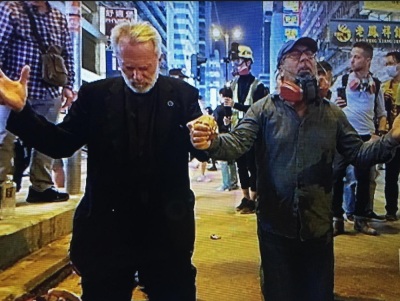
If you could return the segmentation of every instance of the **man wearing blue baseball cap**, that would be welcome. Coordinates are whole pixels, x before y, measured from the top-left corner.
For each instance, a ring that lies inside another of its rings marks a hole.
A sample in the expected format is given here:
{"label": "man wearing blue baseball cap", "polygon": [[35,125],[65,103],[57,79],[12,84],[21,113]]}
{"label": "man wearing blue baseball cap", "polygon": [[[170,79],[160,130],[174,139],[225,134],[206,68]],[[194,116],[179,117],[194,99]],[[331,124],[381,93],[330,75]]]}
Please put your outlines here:
{"label": "man wearing blue baseball cap", "polygon": [[334,301],[334,266],[332,212],[332,164],[336,149],[354,165],[371,165],[392,159],[393,151],[400,145],[400,117],[397,117],[390,132],[375,142],[364,143],[349,122],[341,109],[321,96],[317,78],[317,66],[315,56],[318,44],[310,38],[303,37],[296,40],[286,42],[279,52],[277,61],[279,86],[276,94],[268,96],[258,101],[251,106],[240,123],[231,132],[213,135],[210,126],[191,122],[190,127],[192,144],[199,149],[206,149],[213,158],[224,160],[232,160],[244,153],[254,145],[257,169],[257,196],[256,209],[258,228],[259,249],[261,254],[262,291],[266,301],[291,301],[296,300],[319,301]]}

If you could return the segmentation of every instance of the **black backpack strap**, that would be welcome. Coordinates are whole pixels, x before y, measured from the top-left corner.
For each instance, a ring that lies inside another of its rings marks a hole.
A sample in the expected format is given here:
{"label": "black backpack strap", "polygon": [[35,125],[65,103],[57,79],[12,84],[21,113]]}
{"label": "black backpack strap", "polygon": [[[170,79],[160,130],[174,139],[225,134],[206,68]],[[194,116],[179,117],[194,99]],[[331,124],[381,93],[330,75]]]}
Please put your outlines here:
{"label": "black backpack strap", "polygon": [[379,91],[381,86],[381,82],[378,78],[374,77],[373,76],[374,83],[375,81],[376,89],[375,95],[376,99],[377,99]]}
{"label": "black backpack strap", "polygon": [[36,23],[32,14],[29,8],[25,2],[22,3],[24,4],[22,4],[26,13],[27,13],[30,23],[33,35],[37,41],[40,50],[42,54],[45,54],[47,52],[46,49],[45,45],[43,43],[42,38],[39,34]]}
{"label": "black backpack strap", "polygon": [[342,87],[346,87],[347,85],[348,80],[349,76],[348,72],[346,75],[345,73],[342,77]]}

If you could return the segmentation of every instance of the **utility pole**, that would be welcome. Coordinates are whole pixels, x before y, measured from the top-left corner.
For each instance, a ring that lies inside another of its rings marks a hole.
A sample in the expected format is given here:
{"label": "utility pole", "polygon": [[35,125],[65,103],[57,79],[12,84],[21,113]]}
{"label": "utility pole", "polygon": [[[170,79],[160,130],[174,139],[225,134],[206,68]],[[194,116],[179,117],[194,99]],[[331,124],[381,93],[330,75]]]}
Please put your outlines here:
{"label": "utility pole", "polygon": [[[82,51],[82,46],[81,5],[81,1],[65,1],[65,9],[68,22],[68,28],[71,36],[73,47],[74,66],[75,78],[73,90],[78,91],[81,85],[81,81],[82,59],[81,55]],[[71,157],[67,159],[66,178],[66,191],[70,194],[79,194],[81,186],[81,150],[77,150]]]}

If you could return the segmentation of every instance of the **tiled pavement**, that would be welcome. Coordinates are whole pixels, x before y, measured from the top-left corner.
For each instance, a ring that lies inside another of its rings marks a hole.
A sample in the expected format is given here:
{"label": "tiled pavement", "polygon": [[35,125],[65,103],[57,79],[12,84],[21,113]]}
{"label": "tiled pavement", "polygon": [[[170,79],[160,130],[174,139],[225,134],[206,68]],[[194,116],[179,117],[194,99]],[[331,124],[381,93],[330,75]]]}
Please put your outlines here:
{"label": "tiled pavement", "polygon": [[[241,198],[240,190],[225,192],[215,191],[221,184],[220,171],[206,171],[212,182],[195,182],[200,172],[196,169],[190,169],[193,189],[197,197],[196,210],[197,234],[195,251],[193,260],[198,270],[197,286],[198,290],[198,301],[256,301],[261,300],[258,275],[259,259],[254,215],[241,215],[234,211]],[[27,190],[26,185],[18,195],[19,200],[16,217],[11,220],[0,221],[0,264],[7,262],[6,257],[23,258],[0,273],[0,301],[6,300],[12,296],[18,296],[33,289],[52,275],[68,270],[63,269],[68,263],[67,252],[72,213],[81,195],[73,196],[70,202],[56,204],[27,204],[24,200]],[[355,233],[350,224],[345,225],[350,234],[335,237],[336,266],[335,289],[337,300],[375,300],[400,301],[400,221],[391,223],[385,222],[372,222],[381,234],[375,237]],[[375,197],[375,211],[379,214],[384,214],[383,184],[382,179],[383,171],[378,178],[378,185]],[[76,293],[80,293],[79,278],[74,274],[58,284],[58,288],[64,288]],[[144,296],[138,291],[134,291],[134,300],[144,300]],[[210,239],[211,233],[220,236],[219,240]]]}

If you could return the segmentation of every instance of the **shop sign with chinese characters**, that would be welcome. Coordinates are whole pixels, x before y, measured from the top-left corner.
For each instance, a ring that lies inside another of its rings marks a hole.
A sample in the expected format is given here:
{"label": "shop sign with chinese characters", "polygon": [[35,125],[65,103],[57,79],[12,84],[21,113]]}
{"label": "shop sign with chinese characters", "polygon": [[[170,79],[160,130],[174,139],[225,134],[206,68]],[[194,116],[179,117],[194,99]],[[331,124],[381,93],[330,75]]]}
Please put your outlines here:
{"label": "shop sign with chinese characters", "polygon": [[354,43],[360,41],[364,41],[369,43],[375,47],[400,47],[400,22],[389,22],[362,20],[332,20],[329,25],[331,43],[340,47],[350,46]]}
{"label": "shop sign with chinese characters", "polygon": [[300,9],[300,1],[283,1],[283,16],[282,23],[284,27],[284,41],[292,40],[298,38],[300,34],[299,25],[300,27],[300,21],[299,17]]}
{"label": "shop sign with chinese characters", "polygon": [[113,29],[115,25],[121,22],[128,21],[136,21],[138,17],[136,8],[123,9],[121,8],[105,8],[105,33],[107,37],[106,54],[106,77],[113,77],[119,75],[120,73],[118,69],[117,62],[116,58],[112,50],[110,39],[111,30]]}

